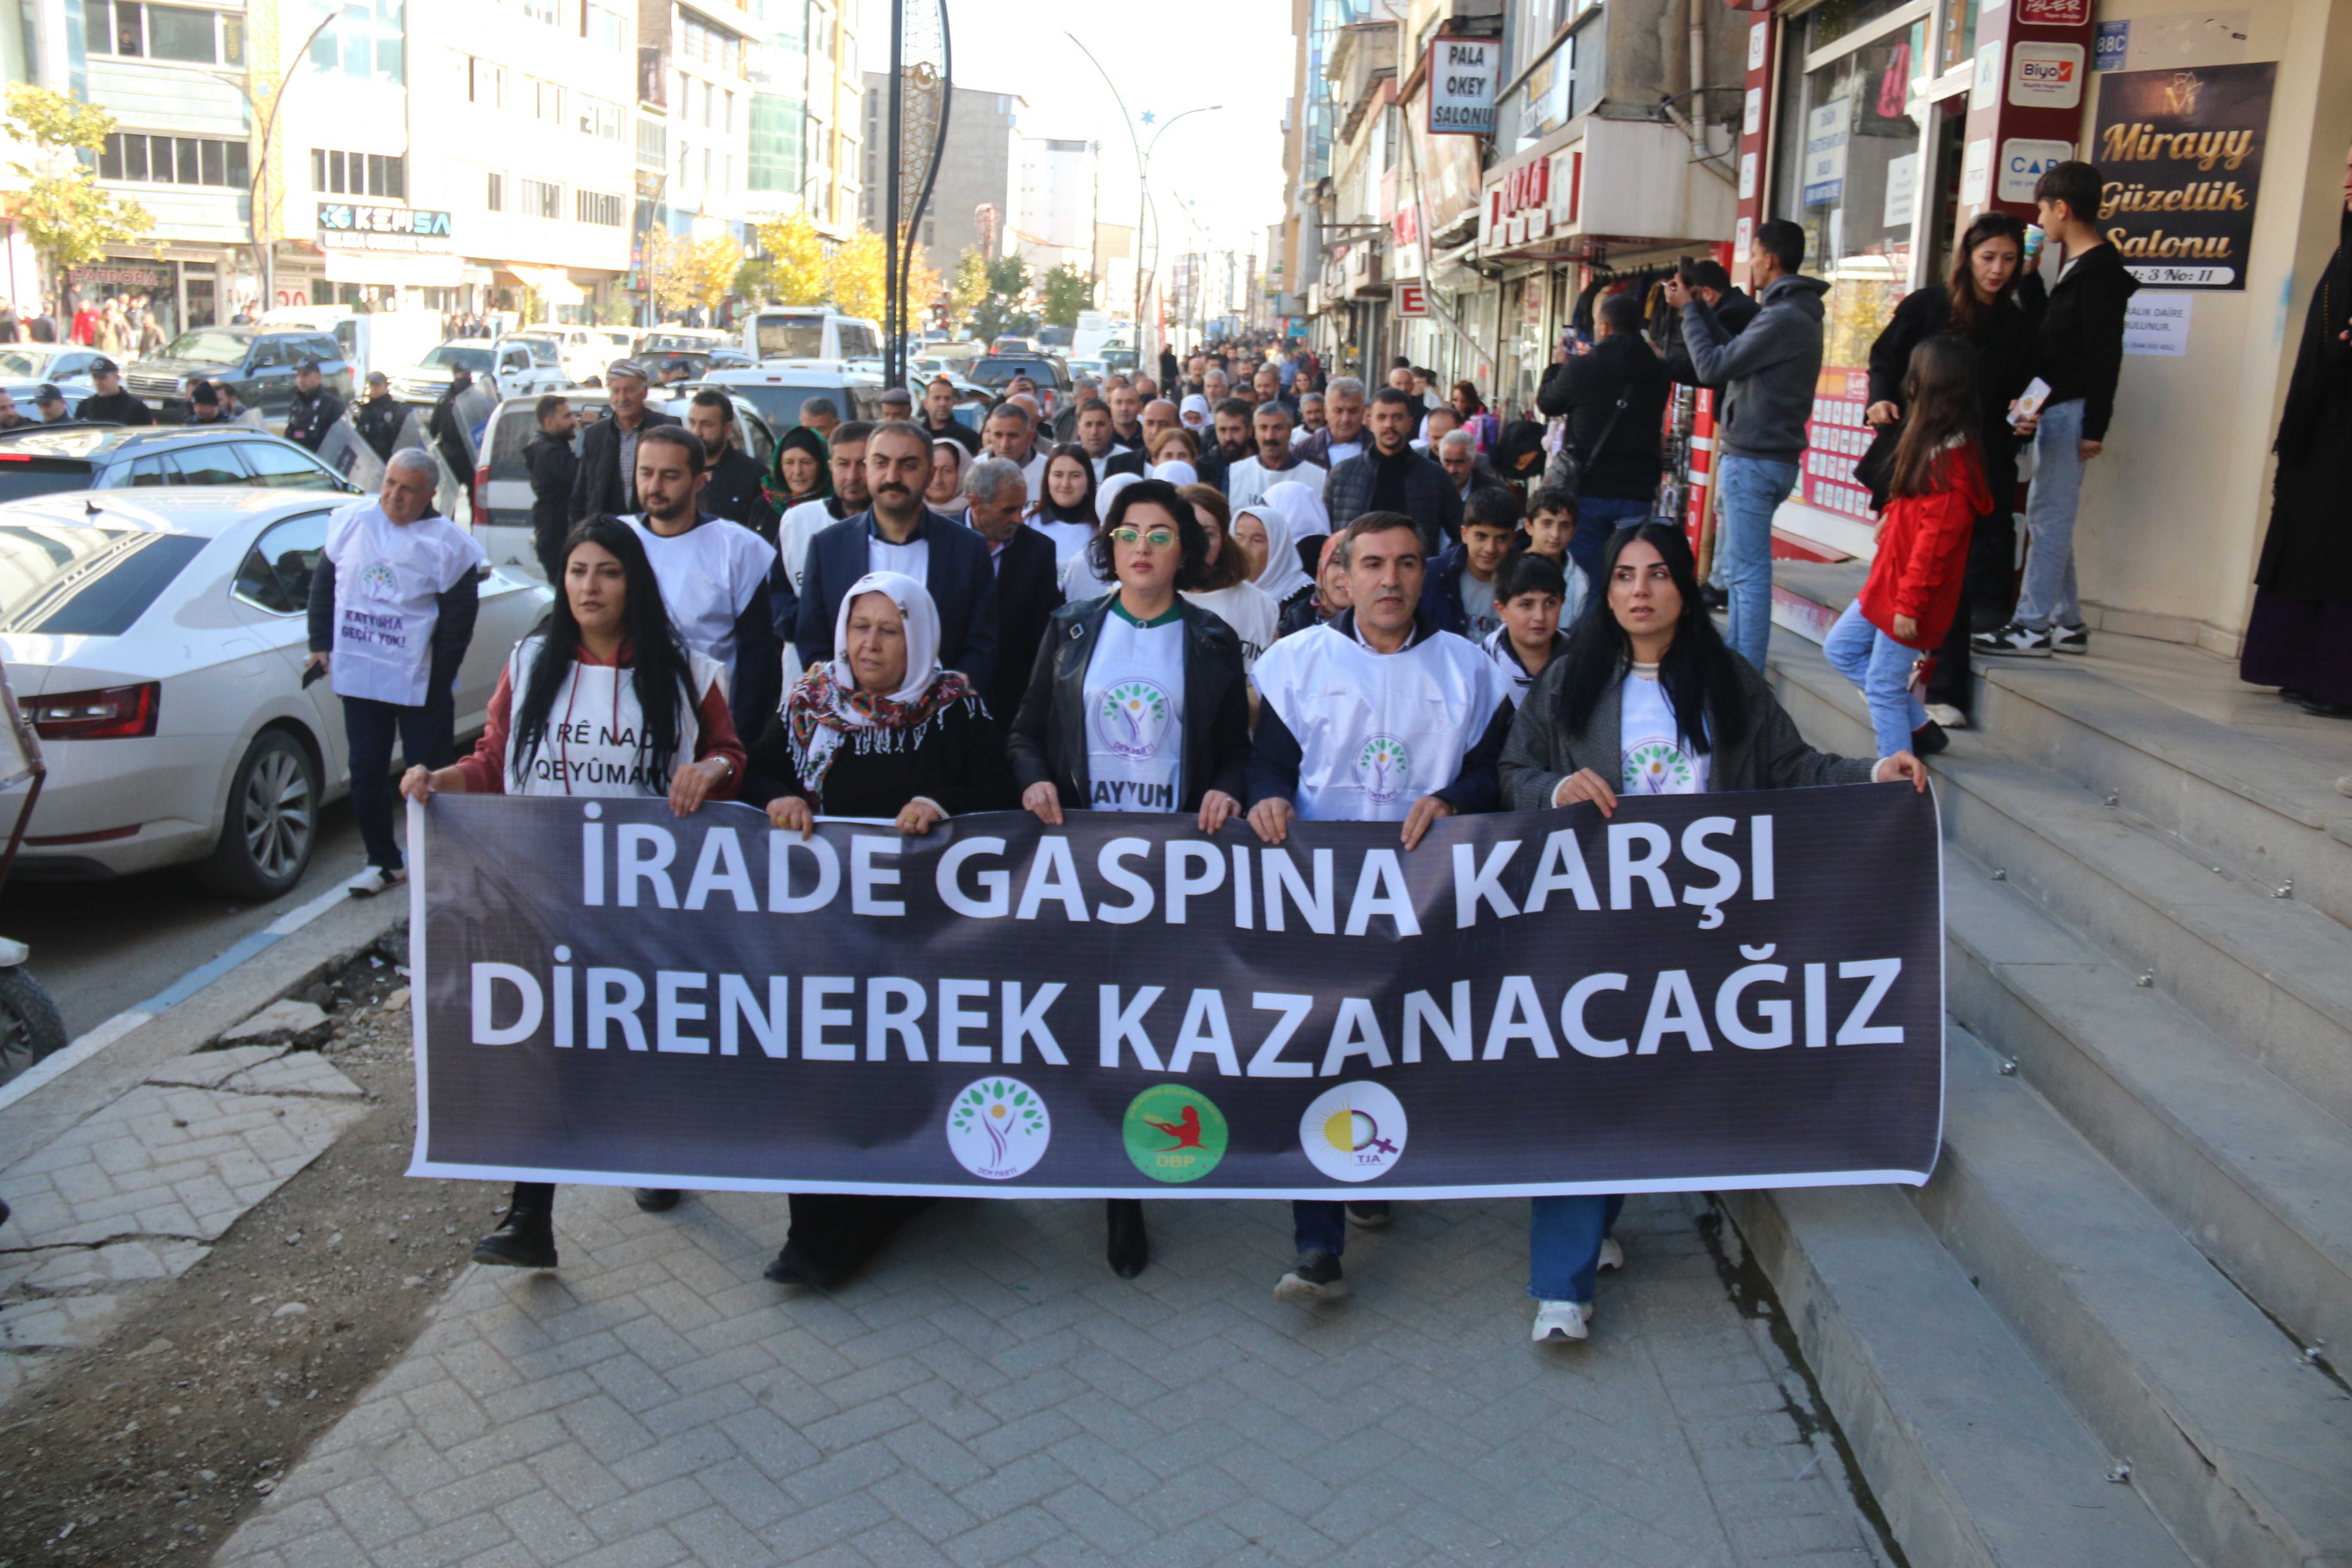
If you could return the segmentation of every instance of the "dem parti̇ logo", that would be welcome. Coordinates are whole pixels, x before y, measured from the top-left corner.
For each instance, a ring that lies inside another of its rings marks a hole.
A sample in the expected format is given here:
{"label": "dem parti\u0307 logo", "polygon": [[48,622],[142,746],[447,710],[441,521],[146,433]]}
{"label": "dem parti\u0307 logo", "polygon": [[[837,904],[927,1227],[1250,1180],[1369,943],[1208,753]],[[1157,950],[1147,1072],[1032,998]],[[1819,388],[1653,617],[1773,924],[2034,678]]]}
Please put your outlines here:
{"label": "dem parti\u0307 logo", "polygon": [[1102,717],[1105,740],[1114,754],[1133,759],[1147,759],[1155,755],[1167,729],[1171,710],[1170,697],[1154,683],[1140,679],[1130,679],[1118,683],[1104,694]]}
{"label": "dem parti\u0307 logo", "polygon": [[1048,1147],[1051,1132],[1050,1118],[1040,1094],[1021,1080],[1000,1077],[978,1079],[955,1095],[946,1120],[945,1133],[951,1153],[966,1170],[987,1180],[1001,1181],[1018,1177],[1034,1167]]}
{"label": "dem parti\u0307 logo", "polygon": [[1409,750],[1402,740],[1387,735],[1375,735],[1367,741],[1355,758],[1354,771],[1368,798],[1385,805],[1402,799],[1408,790],[1407,777],[1411,762]]}

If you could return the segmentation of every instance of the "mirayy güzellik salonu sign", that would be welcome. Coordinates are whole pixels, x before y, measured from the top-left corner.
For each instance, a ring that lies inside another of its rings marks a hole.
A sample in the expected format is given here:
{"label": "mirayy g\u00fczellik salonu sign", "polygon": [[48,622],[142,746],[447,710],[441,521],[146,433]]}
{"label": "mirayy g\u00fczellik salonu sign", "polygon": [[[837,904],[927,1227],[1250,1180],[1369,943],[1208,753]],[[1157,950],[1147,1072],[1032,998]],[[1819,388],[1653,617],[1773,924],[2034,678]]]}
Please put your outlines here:
{"label": "mirayy g\u00fczellik salonu sign", "polygon": [[1428,1196],[1925,1181],[1940,1142],[1943,1041],[1941,860],[1933,802],[1902,784],[1626,800],[1611,821],[1591,807],[1445,820],[1408,853],[1392,824],[1296,824],[1286,846],[1266,847],[1239,821],[1208,838],[1186,816],[1075,813],[1057,829],[1020,813],[956,818],[913,840],[881,824],[829,820],[806,842],[739,804],[675,818],[662,802],[443,796],[411,811],[418,1115],[415,1174],[686,1187],[996,1195]]}
{"label": "mirayy g\u00fczellik salonu sign", "polygon": [[2135,277],[2151,288],[2244,289],[2276,68],[2274,61],[2170,69],[2101,73],[2095,139],[2085,156],[2097,164],[2105,181],[2099,225]]}

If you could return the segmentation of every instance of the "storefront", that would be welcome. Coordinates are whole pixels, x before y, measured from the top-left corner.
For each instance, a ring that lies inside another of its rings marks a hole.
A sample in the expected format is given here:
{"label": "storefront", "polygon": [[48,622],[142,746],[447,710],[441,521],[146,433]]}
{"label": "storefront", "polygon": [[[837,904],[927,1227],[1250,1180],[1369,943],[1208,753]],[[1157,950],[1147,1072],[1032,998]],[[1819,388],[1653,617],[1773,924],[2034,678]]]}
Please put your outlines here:
{"label": "storefront", "polygon": [[167,340],[190,328],[215,325],[227,318],[222,304],[233,278],[231,259],[224,253],[165,247],[162,256],[114,254],[68,270],[68,289],[77,301],[96,305],[143,297]]}
{"label": "storefront", "polygon": [[1862,430],[1869,348],[1905,293],[1948,275],[1956,235],[1989,206],[2033,221],[2032,186],[2042,168],[2071,157],[2099,164],[2109,198],[2100,224],[2139,277],[2112,434],[2085,480],[2076,556],[2091,625],[2235,651],[2267,510],[2268,450],[2309,286],[2336,241],[2342,156],[2352,132],[2352,13],[2326,0],[2261,0],[2224,12],[2181,14],[2147,0],[1839,0],[1776,10],[1752,0],[1733,272],[1741,274],[1756,224],[1782,216],[1806,229],[1805,271],[1831,282],[1813,441],[1798,490],[1777,521],[1783,536],[1832,554],[1868,555],[1871,521],[1851,468],[1867,442]]}

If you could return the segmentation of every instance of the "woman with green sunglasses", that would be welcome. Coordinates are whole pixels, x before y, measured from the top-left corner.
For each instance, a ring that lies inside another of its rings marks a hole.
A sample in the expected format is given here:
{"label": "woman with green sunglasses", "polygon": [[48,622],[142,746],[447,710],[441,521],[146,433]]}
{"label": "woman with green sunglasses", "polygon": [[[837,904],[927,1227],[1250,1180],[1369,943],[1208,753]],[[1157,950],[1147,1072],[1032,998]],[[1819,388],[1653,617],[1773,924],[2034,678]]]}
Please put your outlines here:
{"label": "woman with green sunglasses", "polygon": [[[1060,826],[1066,807],[1102,811],[1180,812],[1194,816],[1200,831],[1213,835],[1240,815],[1250,750],[1248,698],[1239,638],[1222,617],[1181,597],[1208,582],[1208,540],[1191,502],[1166,480],[1146,479],[1129,484],[1118,496],[1090,549],[1095,574],[1118,584],[1108,595],[1064,605],[1050,620],[1009,743],[1023,806],[1048,826]],[[1108,1258],[1116,1273],[1132,1279],[1146,1267],[1150,1253],[1139,1199],[1108,1199]]]}

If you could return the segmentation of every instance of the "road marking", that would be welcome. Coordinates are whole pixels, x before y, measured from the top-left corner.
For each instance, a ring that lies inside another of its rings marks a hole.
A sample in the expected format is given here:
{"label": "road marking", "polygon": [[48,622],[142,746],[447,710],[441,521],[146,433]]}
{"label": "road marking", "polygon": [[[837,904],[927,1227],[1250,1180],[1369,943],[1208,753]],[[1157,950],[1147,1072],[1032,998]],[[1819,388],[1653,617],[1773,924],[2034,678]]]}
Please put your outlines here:
{"label": "road marking", "polygon": [[16,1102],[43,1085],[56,1079],[285,938],[318,919],[350,898],[346,889],[340,885],[285,914],[270,925],[240,940],[217,957],[179,977],[153,996],[113,1016],[0,1088],[0,1110]]}

